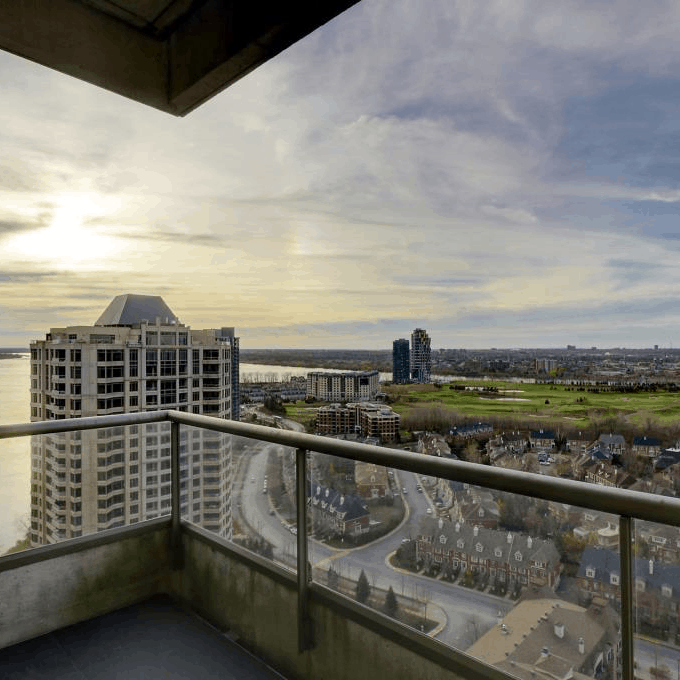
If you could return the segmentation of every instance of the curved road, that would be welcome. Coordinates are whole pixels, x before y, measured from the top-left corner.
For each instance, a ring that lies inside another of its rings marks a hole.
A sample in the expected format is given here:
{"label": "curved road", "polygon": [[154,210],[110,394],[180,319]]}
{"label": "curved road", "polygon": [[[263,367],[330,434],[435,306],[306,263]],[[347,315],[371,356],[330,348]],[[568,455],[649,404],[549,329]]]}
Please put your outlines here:
{"label": "curved road", "polygon": [[[510,601],[415,574],[401,572],[386,564],[386,557],[401,545],[403,539],[417,537],[419,523],[430,506],[427,494],[416,492],[417,480],[415,474],[394,470],[400,488],[405,487],[408,493],[403,497],[410,513],[406,521],[394,532],[363,547],[345,551],[332,549],[312,539],[309,543],[310,561],[316,566],[326,568],[332,563],[340,575],[355,579],[364,570],[371,584],[386,590],[391,586],[397,594],[403,594],[439,606],[447,615],[447,623],[438,635],[438,639],[458,648],[465,649],[496,623],[498,612],[505,614],[514,606]],[[240,512],[250,527],[274,546],[275,559],[295,568],[296,538],[271,509],[269,495],[263,492],[267,461],[270,452],[284,448],[274,444],[256,442],[253,446],[245,464],[239,472],[235,485]]]}

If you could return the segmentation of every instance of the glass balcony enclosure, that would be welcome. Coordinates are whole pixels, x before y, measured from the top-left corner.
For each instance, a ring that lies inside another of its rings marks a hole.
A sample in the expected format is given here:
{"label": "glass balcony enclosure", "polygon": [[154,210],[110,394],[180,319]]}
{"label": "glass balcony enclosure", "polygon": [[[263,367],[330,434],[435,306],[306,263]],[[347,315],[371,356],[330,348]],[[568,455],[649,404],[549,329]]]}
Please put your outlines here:
{"label": "glass balcony enclosure", "polygon": [[[376,677],[375,664],[395,665],[391,677],[414,677],[412,668],[428,668],[428,677],[541,677],[539,673],[633,679],[635,664],[646,673],[661,673],[679,658],[672,639],[660,639],[659,630],[675,631],[674,551],[667,534],[680,523],[680,500],[448,460],[435,457],[173,411],[0,426],[0,439],[38,434],[58,442],[64,433],[76,434],[81,446],[102,431],[122,438],[125,428],[151,429],[168,439],[167,470],[158,469],[160,492],[142,500],[145,485],[111,491],[90,521],[87,508],[64,491],[50,495],[42,521],[53,530],[51,544],[0,558],[0,588],[6,607],[3,617],[16,617],[0,639],[4,647],[136,602],[144,596],[166,593],[195,609],[220,628],[238,631],[238,637],[276,668],[295,677],[344,677],[326,667],[326,660],[350,653],[363,661],[358,677]],[[474,507],[488,507],[485,494],[500,492],[504,526],[512,526],[512,511],[522,516],[523,530],[498,530],[483,512],[465,520],[441,512],[449,482],[463,486]],[[358,503],[340,489],[333,493],[319,482],[326,465],[342,471],[358,464],[372,466],[374,490]],[[561,512],[605,523],[572,565],[555,547],[555,537],[568,522]],[[580,600],[567,598],[559,584],[574,574]],[[60,542],[73,520],[93,530]],[[58,457],[51,467],[53,475],[66,466]],[[391,523],[381,537],[376,534],[380,522]],[[134,506],[134,523],[123,521]],[[374,653],[376,643],[391,660]],[[70,575],[55,587],[63,569]]]}

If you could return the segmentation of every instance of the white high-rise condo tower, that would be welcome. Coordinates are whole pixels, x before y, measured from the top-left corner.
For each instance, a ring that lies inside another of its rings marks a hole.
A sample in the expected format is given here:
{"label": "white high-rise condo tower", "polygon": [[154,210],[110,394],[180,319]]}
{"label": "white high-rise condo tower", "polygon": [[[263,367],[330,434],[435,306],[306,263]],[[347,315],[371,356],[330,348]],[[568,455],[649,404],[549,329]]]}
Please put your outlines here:
{"label": "white high-rise condo tower", "polygon": [[[159,296],[117,295],[94,325],[52,328],[44,339],[31,343],[31,421],[48,420],[171,409],[231,419],[238,418],[238,341],[232,328],[194,330],[182,324]],[[169,514],[171,501],[170,423],[161,423],[32,437],[31,524],[30,539],[35,546]],[[231,535],[231,439],[223,434],[182,427],[180,448],[181,464],[180,497],[182,516],[228,539]]]}

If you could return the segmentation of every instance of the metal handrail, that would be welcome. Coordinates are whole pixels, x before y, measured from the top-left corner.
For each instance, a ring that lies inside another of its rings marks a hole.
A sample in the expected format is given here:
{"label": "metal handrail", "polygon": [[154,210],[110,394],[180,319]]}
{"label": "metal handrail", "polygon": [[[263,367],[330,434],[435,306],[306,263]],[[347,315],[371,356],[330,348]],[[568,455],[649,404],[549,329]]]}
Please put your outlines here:
{"label": "metal handrail", "polygon": [[680,526],[680,499],[596,485],[588,483],[452,460],[427,455],[307,434],[174,411],[168,411],[168,418],[186,425],[269,442],[297,449],[302,449],[405,470],[429,476],[449,479],[498,490],[578,506],[616,515],[630,516],[635,519]]}
{"label": "metal handrail", "polygon": [[498,490],[591,509],[606,513],[680,527],[680,499],[633,491],[595,485],[589,483],[470,463],[370,445],[200,415],[169,410],[60,420],[0,426],[0,439],[53,433],[170,421],[232,435],[274,443],[296,449],[302,449],[405,470],[429,476],[443,478]]}
{"label": "metal handrail", "polygon": [[[290,447],[297,450],[297,488],[296,501],[298,522],[303,530],[306,523],[305,481],[306,453],[312,451],[472,484],[512,493],[578,506],[620,516],[619,544],[621,557],[622,629],[622,680],[633,680],[633,573],[632,532],[635,519],[680,526],[680,499],[593,485],[587,483],[492,467],[307,434],[176,411],[156,411],[0,426],[0,439],[24,436],[162,422],[171,422],[172,482],[171,536],[173,548],[173,568],[182,568],[181,523],[179,497],[180,458],[179,454],[180,424]],[[300,652],[313,646],[309,616],[309,577],[306,530],[298,532],[298,622]]]}

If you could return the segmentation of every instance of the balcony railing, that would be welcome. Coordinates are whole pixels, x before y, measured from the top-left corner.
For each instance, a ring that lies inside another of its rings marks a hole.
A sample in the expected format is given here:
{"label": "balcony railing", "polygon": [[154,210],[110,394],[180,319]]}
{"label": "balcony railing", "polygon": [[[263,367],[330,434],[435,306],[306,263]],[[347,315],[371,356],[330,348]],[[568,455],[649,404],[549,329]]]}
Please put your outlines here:
{"label": "balcony railing", "polygon": [[680,499],[590,485],[574,481],[473,464],[301,433],[174,411],[159,411],[7,426],[0,426],[0,439],[15,437],[165,422],[170,422],[171,448],[171,509],[167,526],[160,519],[75,539],[61,545],[47,546],[0,558],[0,573],[63,555],[71,549],[78,550],[139,535],[145,524],[152,527],[169,526],[172,569],[182,569],[184,561],[183,536],[186,532],[231,553],[260,573],[268,574],[276,581],[291,579],[279,566],[228,543],[183,520],[180,513],[180,426],[200,428],[295,449],[297,544],[297,641],[299,654],[313,650],[318,641],[313,636],[311,604],[321,602],[374,632],[463,677],[500,679],[512,676],[392,620],[386,616],[359,605],[312,580],[308,546],[307,480],[308,452],[314,452],[498,490],[558,503],[573,505],[619,516],[619,529],[622,657],[621,668],[623,680],[634,680],[634,625],[633,522],[639,520],[680,527]]}

